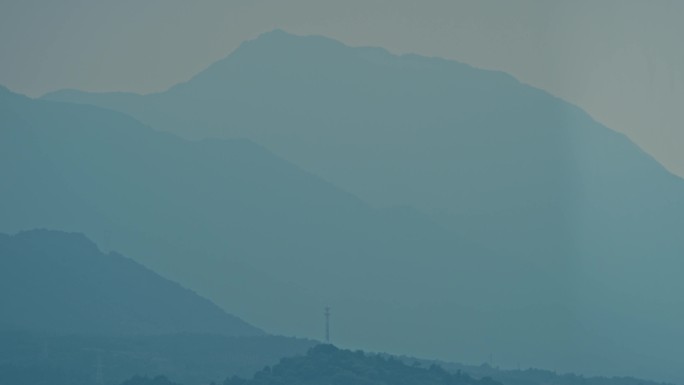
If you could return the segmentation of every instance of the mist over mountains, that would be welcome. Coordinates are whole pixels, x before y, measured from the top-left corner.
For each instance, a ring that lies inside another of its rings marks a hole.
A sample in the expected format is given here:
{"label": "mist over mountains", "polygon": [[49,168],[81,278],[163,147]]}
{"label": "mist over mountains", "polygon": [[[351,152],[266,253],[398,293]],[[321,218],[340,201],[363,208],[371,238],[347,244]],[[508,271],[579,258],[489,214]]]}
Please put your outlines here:
{"label": "mist over mountains", "polygon": [[528,365],[586,372],[637,375],[659,379],[682,380],[684,301],[681,297],[684,244],[684,182],[669,173],[625,137],[597,123],[579,109],[502,73],[479,70],[459,63],[411,55],[395,56],[376,48],[351,48],[322,37],[298,37],[277,30],[248,42],[189,81],[158,94],[91,94],[74,91],[56,92],[38,101],[1,91],[0,175],[11,183],[3,185],[0,230],[10,232],[39,226],[84,232],[106,248],[115,248],[206,296],[266,330],[307,336],[320,330],[320,308],[329,303],[335,309],[335,338],[352,346],[476,362],[495,352],[502,365]]}
{"label": "mist over mountains", "polygon": [[103,254],[90,240],[79,234],[35,229],[12,236],[0,235],[0,375],[0,384],[88,385],[93,384],[154,384],[179,383],[186,385],[199,385],[211,383],[328,383],[390,383],[525,384],[556,383],[570,385],[590,384],[601,385],[660,384],[633,378],[587,378],[575,375],[562,375],[540,370],[499,370],[488,365],[472,366],[402,357],[345,351],[309,340],[268,335],[227,314],[206,300],[172,282],[164,279],[129,259],[115,253]]}
{"label": "mist over mountains", "polygon": [[[491,251],[456,236],[413,210],[377,210],[332,185],[270,154],[265,149],[245,140],[189,142],[168,134],[156,132],[121,114],[93,107],[33,100],[5,92],[3,106],[0,174],[11,183],[3,186],[1,228],[9,233],[26,228],[44,227],[83,232],[105,249],[114,248],[169,278],[191,288],[260,327],[282,334],[315,335],[321,332],[320,311],[327,302],[340,306],[339,322],[357,326],[345,332],[360,343],[384,324],[385,312],[395,312],[398,324],[383,327],[384,332],[399,339],[409,319],[420,320],[423,316],[407,307],[423,304],[428,293],[447,292],[459,287],[482,287],[516,271],[500,267],[491,268],[486,279],[477,276],[493,259]],[[481,303],[458,289],[462,306]],[[539,303],[539,299],[519,296],[529,303]],[[364,325],[377,324],[362,334]],[[342,327],[335,338],[344,338]],[[512,289],[508,295],[521,294]]]}
{"label": "mist over mountains", "polygon": [[160,276],[130,259],[113,252],[104,255],[92,241],[81,234],[44,230],[31,230],[11,236],[0,233],[0,384],[40,384],[63,385],[119,384],[135,375],[150,373],[168,375],[188,385],[201,385],[235,375],[248,376],[268,365],[275,364],[283,357],[301,354],[314,345],[314,341],[269,335],[226,312],[208,300]]}
{"label": "mist over mountains", "polygon": [[[249,138],[295,164],[351,192],[375,207],[410,206],[430,215],[467,238],[532,264],[547,263],[563,272],[576,268],[596,272],[618,261],[614,258],[637,259],[658,245],[658,258],[672,259],[684,250],[680,229],[684,227],[684,184],[625,137],[597,123],[581,110],[542,91],[522,84],[504,73],[476,69],[460,63],[411,55],[395,56],[376,48],[351,48],[324,37],[299,37],[277,30],[245,43],[239,49],[188,81],[159,94],[144,95],[57,92],[45,98],[105,106],[131,115],[157,129],[174,132],[190,138]],[[657,266],[656,260],[624,272],[643,275],[643,265]],[[673,270],[648,271],[654,278]]]}

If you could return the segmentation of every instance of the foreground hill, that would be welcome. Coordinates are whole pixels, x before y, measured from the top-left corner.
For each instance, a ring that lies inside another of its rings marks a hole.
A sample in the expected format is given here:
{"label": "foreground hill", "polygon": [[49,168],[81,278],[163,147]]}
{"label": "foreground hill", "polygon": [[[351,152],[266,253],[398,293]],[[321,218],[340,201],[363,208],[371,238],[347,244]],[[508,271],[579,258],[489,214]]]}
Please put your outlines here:
{"label": "foreground hill", "polygon": [[[514,367],[519,360],[530,365],[603,374],[629,374],[684,381],[684,361],[678,347],[684,345],[684,302],[681,276],[684,271],[684,184],[625,137],[600,124],[578,108],[503,73],[476,69],[461,63],[412,55],[397,56],[377,48],[352,48],[323,37],[298,37],[276,30],[246,43],[190,80],[154,95],[96,94],[67,91],[45,96],[49,99],[97,105],[125,112],[153,127],[191,137],[249,138],[292,162],[348,190],[376,207],[407,205],[421,210],[460,234],[506,256],[487,264],[476,276],[489,282],[467,283],[457,289],[451,284],[434,292],[424,291],[425,303],[448,297],[451,301],[415,307],[437,323],[406,321],[413,327],[447,337],[406,345],[407,351],[478,361],[493,351],[506,364]],[[376,333],[367,338],[382,340],[374,349],[392,349],[396,336],[383,338]],[[460,296],[463,289],[479,302],[465,304]],[[490,268],[512,272],[490,279]],[[362,335],[368,327],[357,323],[355,332]],[[393,321],[398,314],[389,311],[382,314]],[[450,278],[436,275],[430,282],[440,282]]]}
{"label": "foreground hill", "polygon": [[258,329],[227,313],[211,302],[189,290],[158,275],[130,259],[115,253],[103,254],[93,242],[81,235],[54,231],[37,230],[24,232],[11,236],[0,234],[0,330],[18,330],[69,333],[122,335],[129,334],[153,334],[186,332],[223,334],[229,336],[252,336],[265,334]]}
{"label": "foreground hill", "polygon": [[665,385],[660,383],[633,378],[622,378],[588,377],[572,374],[558,374],[548,371],[531,369],[525,370],[506,370],[496,369],[486,364],[477,367],[445,362],[434,362],[403,357],[399,358],[388,355],[375,355],[357,351],[342,350],[330,345],[319,345],[309,350],[305,356],[283,358],[279,364],[257,372],[252,379],[247,380],[236,376],[227,379],[222,385],[245,385],[300,384],[304,385],[333,384],[381,384],[394,385],[433,384],[494,385],[498,384],[523,385],[541,385],[545,384],[564,385]]}
{"label": "foreground hill", "polygon": [[135,376],[150,376],[152,381],[156,376],[164,375],[184,385],[207,385],[211,382],[219,382],[230,376],[250,377],[265,366],[275,364],[284,357],[304,354],[315,342],[307,340],[264,335],[249,337],[230,337],[223,335],[190,333],[174,334],[114,336],[80,335],[59,335],[50,333],[20,332],[0,332],[0,385],[96,385],[99,377],[104,385],[117,385]]}
{"label": "foreground hill", "polygon": [[407,365],[396,359],[373,355],[368,355],[361,351],[354,352],[347,350],[341,350],[331,345],[319,345],[309,350],[305,356],[286,358],[282,359],[279,364],[256,373],[251,380],[234,377],[226,380],[223,385],[273,385],[278,384],[325,385],[329,384],[370,385],[498,385],[499,383],[488,378],[476,379],[460,372],[455,374],[450,373],[437,366],[433,366],[428,369]]}

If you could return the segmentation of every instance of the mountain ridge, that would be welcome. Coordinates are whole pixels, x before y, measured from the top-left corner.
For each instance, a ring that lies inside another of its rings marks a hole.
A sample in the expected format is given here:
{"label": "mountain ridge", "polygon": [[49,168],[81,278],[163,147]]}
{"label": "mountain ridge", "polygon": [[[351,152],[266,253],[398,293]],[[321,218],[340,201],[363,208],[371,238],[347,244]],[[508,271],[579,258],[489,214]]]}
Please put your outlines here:
{"label": "mountain ridge", "polygon": [[199,332],[224,334],[230,336],[247,336],[264,335],[264,332],[227,313],[196,293],[162,277],[145,267],[115,252],[103,254],[96,244],[82,234],[39,229],[0,236],[1,292],[0,305],[3,309],[0,324],[4,330],[97,334],[159,334],[177,332]]}
{"label": "mountain ridge", "polygon": [[[11,182],[0,189],[0,231],[13,232],[27,228],[46,227],[83,232],[105,249],[116,249],[245,317],[257,325],[277,334],[308,336],[318,330],[318,309],[331,304],[345,309],[347,325],[359,325],[339,332],[339,336],[363,345],[378,337],[357,332],[370,322],[380,328],[384,318],[379,309],[388,309],[399,317],[422,318],[394,298],[413,304],[423,303],[426,295],[465,285],[479,287],[492,280],[519,272],[520,268],[490,264],[497,258],[489,250],[455,235],[422,216],[401,209],[374,209],[353,195],[243,140],[188,141],[167,133],[158,132],[122,114],[91,106],[18,98],[12,102],[0,105],[0,176]],[[382,327],[397,341],[408,323]],[[475,279],[469,272],[489,270],[488,277]],[[524,287],[515,287],[505,296],[512,296]],[[475,302],[462,294],[458,294],[466,304]]]}
{"label": "mountain ridge", "polygon": [[[81,96],[81,102],[109,107],[131,115],[154,128],[193,138],[248,138],[303,169],[349,191],[373,207],[410,206],[430,216],[450,233],[490,249],[467,263],[439,246],[429,246],[430,252],[413,249],[414,259],[441,250],[438,264],[426,256],[426,264],[435,267],[426,284],[435,291],[421,289],[423,297],[435,302],[416,307],[440,320],[451,319],[464,325],[457,332],[444,325],[441,334],[453,333],[449,347],[436,348],[445,342],[424,343],[415,339],[410,349],[423,356],[452,355],[459,351],[482,357],[488,344],[514,366],[517,357],[536,366],[561,368],[588,373],[623,373],[656,378],[669,371],[672,378],[682,378],[675,368],[683,366],[671,342],[684,338],[677,325],[684,319],[680,279],[684,246],[679,229],[684,228],[684,184],[623,135],[600,124],[577,107],[504,74],[441,60],[393,55],[366,48],[352,48],[327,40],[274,34],[245,44],[211,69],[166,92],[133,99]],[[504,326],[493,321],[480,336],[480,344],[462,335],[463,330],[482,330],[457,316],[472,309],[510,312],[492,317],[508,321],[509,336],[502,336]],[[407,271],[427,273],[417,261],[407,262],[402,258],[387,273],[416,282]],[[658,359],[645,357],[650,341],[661,341],[665,351],[658,351]],[[475,273],[470,277],[448,277],[446,267]],[[548,354],[552,346],[568,346],[567,351]],[[360,327],[355,332],[370,339],[377,338]],[[398,315],[388,310],[385,317],[394,319]],[[548,322],[539,321],[532,314],[549,318]],[[437,335],[438,326],[424,326]],[[521,298],[529,298],[531,303],[520,304]],[[472,282],[479,276],[489,282]],[[395,337],[384,339],[394,346]],[[524,344],[525,352],[513,348]],[[315,253],[328,253],[324,246]],[[463,291],[474,294],[464,299]],[[346,287],[341,279],[334,284]]]}

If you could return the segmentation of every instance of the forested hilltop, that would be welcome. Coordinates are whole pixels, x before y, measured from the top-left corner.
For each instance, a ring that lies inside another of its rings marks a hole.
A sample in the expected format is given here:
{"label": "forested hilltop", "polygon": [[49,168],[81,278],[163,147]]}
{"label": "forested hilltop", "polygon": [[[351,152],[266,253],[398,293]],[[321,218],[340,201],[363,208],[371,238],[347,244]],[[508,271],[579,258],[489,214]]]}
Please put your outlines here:
{"label": "forested hilltop", "polygon": [[384,357],[380,355],[370,355],[360,351],[341,350],[331,345],[319,345],[309,350],[305,356],[285,358],[276,366],[268,367],[257,373],[250,380],[234,377],[226,380],[223,385],[343,385],[470,385],[498,385],[501,384],[487,377],[480,379],[476,379],[462,372],[451,373],[446,371],[436,364],[427,368],[409,365],[393,357]]}
{"label": "forested hilltop", "polygon": [[[340,349],[332,345],[322,344],[313,347],[304,355],[283,358],[278,364],[266,367],[249,379],[238,376],[229,377],[220,385],[665,385],[629,377],[588,377],[572,374],[560,374],[550,371],[534,369],[518,370],[504,370],[485,364],[478,366],[469,366],[453,363],[422,360],[413,358],[370,353]],[[136,376],[120,385],[179,385],[174,379],[163,376],[150,377]]]}

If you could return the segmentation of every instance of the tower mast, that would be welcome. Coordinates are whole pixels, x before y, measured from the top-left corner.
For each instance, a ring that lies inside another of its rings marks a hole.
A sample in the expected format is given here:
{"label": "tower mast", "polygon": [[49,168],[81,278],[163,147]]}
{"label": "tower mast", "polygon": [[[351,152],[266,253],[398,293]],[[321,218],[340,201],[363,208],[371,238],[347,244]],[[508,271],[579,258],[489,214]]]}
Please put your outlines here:
{"label": "tower mast", "polygon": [[326,343],[330,343],[330,327],[329,323],[330,319],[330,309],[329,307],[325,307],[325,313],[324,311],[325,321],[325,335]]}

